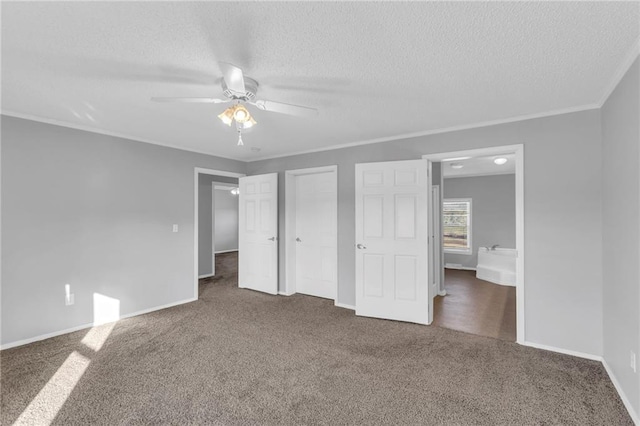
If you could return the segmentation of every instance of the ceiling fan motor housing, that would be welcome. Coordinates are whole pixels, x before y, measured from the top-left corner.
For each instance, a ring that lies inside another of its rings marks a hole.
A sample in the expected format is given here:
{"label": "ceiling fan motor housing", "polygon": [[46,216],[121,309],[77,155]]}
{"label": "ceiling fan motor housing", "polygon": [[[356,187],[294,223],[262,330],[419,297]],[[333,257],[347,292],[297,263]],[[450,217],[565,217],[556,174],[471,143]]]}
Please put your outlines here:
{"label": "ceiling fan motor housing", "polygon": [[258,82],[248,77],[244,77],[245,93],[239,93],[228,88],[226,83],[223,78],[221,83],[223,90],[223,94],[228,98],[236,100],[249,101],[254,101],[258,88]]}

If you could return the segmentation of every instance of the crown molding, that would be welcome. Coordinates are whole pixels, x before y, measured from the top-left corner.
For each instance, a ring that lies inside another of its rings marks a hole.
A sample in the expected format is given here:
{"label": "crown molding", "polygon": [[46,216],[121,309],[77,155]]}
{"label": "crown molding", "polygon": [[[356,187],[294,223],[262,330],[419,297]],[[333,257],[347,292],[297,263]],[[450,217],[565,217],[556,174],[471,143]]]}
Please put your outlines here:
{"label": "crown molding", "polygon": [[605,87],[604,91],[599,101],[599,107],[601,108],[613,92],[632,65],[637,57],[640,55],[640,35],[633,44],[625,56],[622,62],[620,63],[610,81]]}
{"label": "crown molding", "polygon": [[89,126],[79,125],[58,120],[4,110],[0,110],[0,114],[11,117],[19,118],[64,127],[120,138],[201,154],[247,163],[314,153],[359,146],[393,141],[466,130],[535,119],[602,108],[602,104],[587,104],[579,106],[511,117],[503,119],[492,120],[463,125],[454,126],[425,131],[401,134],[385,137],[328,146],[324,147],[250,159],[244,159],[224,156],[208,152],[195,150],[123,134],[95,128]]}
{"label": "crown molding", "polygon": [[11,117],[19,118],[84,131],[120,138],[211,156],[248,163],[260,161],[334,150],[339,149],[412,138],[485,127],[559,115],[596,109],[600,109],[611,95],[640,53],[640,37],[638,37],[618,67],[597,103],[590,104],[538,113],[522,115],[501,119],[485,121],[418,132],[399,134],[392,136],[351,142],[343,144],[337,144],[325,147],[247,159],[225,156],[213,153],[181,147],[174,145],[101,129],[89,126],[76,124],[13,111],[0,110],[0,114]]}
{"label": "crown molding", "polygon": [[244,161],[253,162],[293,156],[313,153],[333,150],[371,144],[380,143],[426,136],[464,130],[487,127],[496,125],[505,124],[534,119],[590,110],[601,108],[597,103],[578,106],[538,113],[522,115],[503,119],[492,120],[463,125],[454,126],[425,131],[401,134],[385,137],[334,145],[326,147],[300,151],[290,153],[261,157]]}
{"label": "crown molding", "polygon": [[408,133],[385,137],[328,146],[324,147],[250,159],[243,159],[223,156],[208,152],[195,150],[136,137],[86,126],[69,123],[58,120],[45,118],[11,111],[1,110],[0,114],[13,117],[85,131],[120,138],[201,154],[248,163],[272,159],[281,158],[346,148],[413,138],[485,127],[559,115],[602,108],[597,104],[583,105],[539,113],[516,116],[504,119],[493,120],[418,132]]}
{"label": "crown molding", "polygon": [[217,157],[225,159],[243,162],[247,162],[247,160],[243,159],[224,156],[208,152],[185,148],[174,145],[137,137],[116,132],[109,131],[89,126],[71,123],[55,119],[51,119],[38,116],[5,110],[0,110],[0,115],[33,121],[83,131],[108,136],[140,142],[194,153]]}

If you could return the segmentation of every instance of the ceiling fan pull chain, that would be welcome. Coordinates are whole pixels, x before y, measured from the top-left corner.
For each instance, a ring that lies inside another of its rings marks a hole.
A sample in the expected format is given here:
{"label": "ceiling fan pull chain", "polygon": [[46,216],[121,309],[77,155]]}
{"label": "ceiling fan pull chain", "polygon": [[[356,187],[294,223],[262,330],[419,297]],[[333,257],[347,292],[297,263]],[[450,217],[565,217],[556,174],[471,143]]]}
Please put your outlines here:
{"label": "ceiling fan pull chain", "polygon": [[237,146],[244,146],[244,144],[242,139],[241,130],[240,126],[238,126],[238,137],[239,135]]}

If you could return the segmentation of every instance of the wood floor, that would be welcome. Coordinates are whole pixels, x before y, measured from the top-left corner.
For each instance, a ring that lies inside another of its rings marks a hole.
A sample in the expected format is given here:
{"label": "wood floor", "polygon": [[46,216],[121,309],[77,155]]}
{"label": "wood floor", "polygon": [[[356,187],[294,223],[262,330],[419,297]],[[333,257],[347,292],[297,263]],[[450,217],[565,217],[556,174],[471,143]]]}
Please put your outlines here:
{"label": "wood floor", "polygon": [[[474,271],[445,269],[445,285],[447,292],[447,296],[434,298],[434,325],[478,335],[510,341],[516,341],[516,315],[515,311],[516,301],[515,288],[495,284],[477,279]],[[238,252],[231,252],[216,255],[216,276],[200,280],[200,286],[226,279],[237,279]]]}
{"label": "wood floor", "polygon": [[515,287],[504,286],[477,279],[474,271],[445,269],[445,287],[448,295],[436,297],[434,303],[434,325],[478,335],[510,341],[516,341],[516,296]]}

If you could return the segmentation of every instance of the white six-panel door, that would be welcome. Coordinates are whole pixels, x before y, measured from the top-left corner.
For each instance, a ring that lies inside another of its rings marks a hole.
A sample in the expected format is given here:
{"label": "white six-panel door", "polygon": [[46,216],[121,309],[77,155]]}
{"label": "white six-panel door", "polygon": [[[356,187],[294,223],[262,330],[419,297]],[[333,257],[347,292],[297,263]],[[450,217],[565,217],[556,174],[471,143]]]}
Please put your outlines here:
{"label": "white six-panel door", "polygon": [[427,166],[425,160],[356,164],[356,224],[356,315],[427,324],[431,323],[428,271],[428,200],[430,196],[427,179]]}
{"label": "white six-panel door", "polygon": [[278,294],[278,243],[277,239],[278,231],[278,187],[277,173],[271,174],[259,175],[239,178],[239,257],[238,280],[239,287],[260,291],[272,294]]}
{"label": "white six-panel door", "polygon": [[337,245],[336,220],[336,174],[331,172],[301,175],[295,176],[295,226],[296,238],[295,243],[296,281],[296,292],[324,298],[335,299],[336,295],[337,263],[336,249]]}

